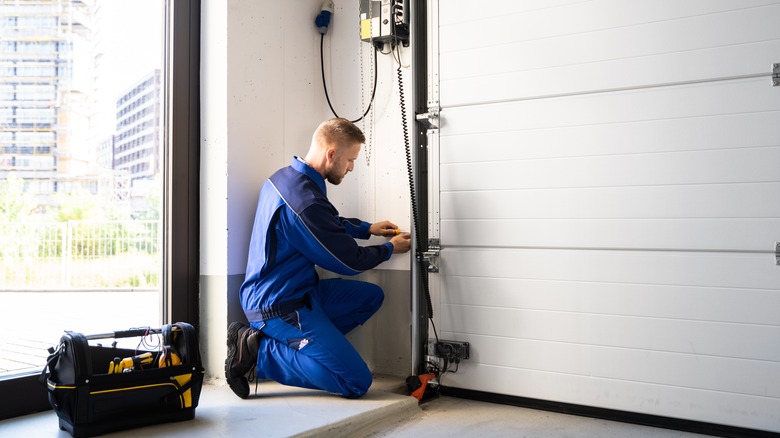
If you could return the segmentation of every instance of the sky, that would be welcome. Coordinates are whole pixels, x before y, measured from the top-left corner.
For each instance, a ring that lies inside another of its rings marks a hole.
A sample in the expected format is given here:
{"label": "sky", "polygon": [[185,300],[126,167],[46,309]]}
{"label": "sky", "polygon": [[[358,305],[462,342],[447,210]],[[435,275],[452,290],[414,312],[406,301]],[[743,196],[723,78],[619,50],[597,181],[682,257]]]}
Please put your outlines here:
{"label": "sky", "polygon": [[163,34],[163,16],[166,0],[98,0],[100,5],[98,25],[100,42],[98,48],[103,54],[95,73],[98,87],[101,92],[97,97],[97,116],[93,121],[93,127],[97,130],[96,134],[98,138],[113,134],[116,126],[116,103],[117,99],[153,70],[162,67],[164,45]]}
{"label": "sky", "polygon": [[165,0],[141,0],[125,1],[110,0],[102,2],[104,10],[104,22],[103,35],[105,43],[104,63],[107,75],[111,77],[112,91],[116,94],[120,94],[155,68],[161,68],[163,52],[163,9]]}

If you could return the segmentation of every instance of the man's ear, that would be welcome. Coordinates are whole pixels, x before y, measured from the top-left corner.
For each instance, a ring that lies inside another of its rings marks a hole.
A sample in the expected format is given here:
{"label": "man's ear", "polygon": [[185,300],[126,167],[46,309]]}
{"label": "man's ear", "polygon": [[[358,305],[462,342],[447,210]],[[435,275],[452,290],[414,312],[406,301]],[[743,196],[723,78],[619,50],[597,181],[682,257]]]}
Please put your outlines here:
{"label": "man's ear", "polygon": [[330,163],[334,161],[335,157],[336,149],[334,148],[328,148],[326,152],[326,157],[328,162]]}

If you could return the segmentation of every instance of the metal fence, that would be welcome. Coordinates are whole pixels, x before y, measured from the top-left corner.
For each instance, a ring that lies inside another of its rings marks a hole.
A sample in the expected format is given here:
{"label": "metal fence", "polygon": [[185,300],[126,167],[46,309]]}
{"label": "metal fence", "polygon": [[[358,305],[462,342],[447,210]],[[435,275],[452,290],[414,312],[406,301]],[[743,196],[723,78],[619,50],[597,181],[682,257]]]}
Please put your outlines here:
{"label": "metal fence", "polygon": [[0,223],[0,290],[32,290],[102,288],[146,288],[159,286],[161,275],[161,246],[160,221],[156,220],[125,221],[80,221],[56,222]]}

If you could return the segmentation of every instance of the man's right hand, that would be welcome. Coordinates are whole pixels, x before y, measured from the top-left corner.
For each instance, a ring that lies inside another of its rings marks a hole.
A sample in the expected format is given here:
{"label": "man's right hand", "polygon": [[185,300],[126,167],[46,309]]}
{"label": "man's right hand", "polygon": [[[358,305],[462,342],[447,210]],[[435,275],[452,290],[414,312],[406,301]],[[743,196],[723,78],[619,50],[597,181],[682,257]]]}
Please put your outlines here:
{"label": "man's right hand", "polygon": [[411,233],[403,233],[392,238],[390,241],[394,248],[393,253],[396,254],[405,253],[409,251],[411,247]]}

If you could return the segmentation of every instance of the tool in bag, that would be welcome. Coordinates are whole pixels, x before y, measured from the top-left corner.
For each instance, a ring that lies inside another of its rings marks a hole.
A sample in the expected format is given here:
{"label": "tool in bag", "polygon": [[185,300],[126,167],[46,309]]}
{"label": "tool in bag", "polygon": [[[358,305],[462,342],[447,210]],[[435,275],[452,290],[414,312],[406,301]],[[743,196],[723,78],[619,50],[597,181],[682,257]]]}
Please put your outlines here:
{"label": "tool in bag", "polygon": [[136,368],[140,369],[144,365],[152,364],[153,360],[152,353],[147,352],[139,355],[122,359],[117,357],[112,360],[109,365],[109,374],[134,371]]}
{"label": "tool in bag", "polygon": [[[115,431],[159,423],[193,419],[199,398],[204,374],[195,329],[189,323],[177,322],[157,329],[139,328],[86,336],[80,333],[66,331],[56,348],[50,348],[46,366],[42,372],[42,381],[47,385],[49,402],[59,418],[59,428],[70,432],[74,438],[89,437]],[[137,348],[117,348],[118,340],[127,341],[127,338],[141,338]],[[110,346],[94,345],[95,341],[114,338]],[[153,346],[148,340],[156,337],[157,341]]]}

